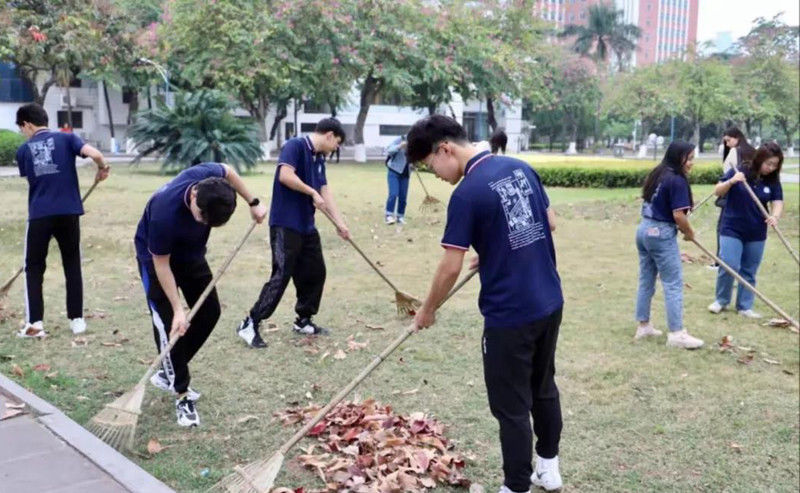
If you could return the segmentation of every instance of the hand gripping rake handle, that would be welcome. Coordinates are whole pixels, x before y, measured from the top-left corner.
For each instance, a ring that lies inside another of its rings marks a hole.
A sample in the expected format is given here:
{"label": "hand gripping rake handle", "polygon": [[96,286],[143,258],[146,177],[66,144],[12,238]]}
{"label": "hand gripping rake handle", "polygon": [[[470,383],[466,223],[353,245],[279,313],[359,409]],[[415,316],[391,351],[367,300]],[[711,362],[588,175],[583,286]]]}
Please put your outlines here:
{"label": "hand gripping rake handle", "polygon": [[[363,258],[372,268],[395,292],[401,292],[382,272],[367,256],[360,248],[351,238],[347,238],[347,240],[350,244]],[[338,228],[338,225],[328,211],[323,208],[318,208],[331,222],[334,226]]]}
{"label": "hand gripping rake handle", "polygon": [[[7,292],[15,280],[21,275],[24,270],[24,265],[18,269],[18,270],[0,289],[0,294],[3,294]],[[91,186],[83,196],[81,200],[84,204],[86,200],[96,187],[100,181],[94,181]]]}
{"label": "hand gripping rake handle", "polygon": [[[750,185],[746,182],[742,182],[742,183],[750,196],[756,204],[766,220],[769,217],[769,213],[758,198]],[[796,262],[800,265],[800,259],[797,254],[793,249],[788,241],[776,225],[772,225],[772,227],[782,242]]]}
{"label": "hand gripping rake handle", "polygon": [[[187,315],[187,330],[190,323],[209,295],[236,255],[240,250],[256,226],[257,224],[254,220],[238,244],[222,264]],[[142,385],[150,378],[181,336],[177,335],[170,338],[168,344],[154,360],[149,367],[147,371],[136,385]]]}
{"label": "hand gripping rake handle", "polygon": [[[323,408],[279,449],[279,454],[284,455],[320,421],[326,416],[328,412],[340,402],[381,363],[399,346],[408,338],[417,331],[415,325],[411,323],[406,330],[387,347],[345,387]],[[438,306],[441,306],[458,291],[477,273],[477,269],[471,271],[456,285],[451,290]]]}
{"label": "hand gripping rake handle", "polygon": [[724,262],[717,256],[709,251],[696,240],[692,240],[694,244],[702,250],[706,254],[713,259],[742,285],[751,291],[756,295],[778,314],[796,328],[793,331],[797,332],[797,329],[800,329],[800,324],[774,303],[759,291],[751,284]]}

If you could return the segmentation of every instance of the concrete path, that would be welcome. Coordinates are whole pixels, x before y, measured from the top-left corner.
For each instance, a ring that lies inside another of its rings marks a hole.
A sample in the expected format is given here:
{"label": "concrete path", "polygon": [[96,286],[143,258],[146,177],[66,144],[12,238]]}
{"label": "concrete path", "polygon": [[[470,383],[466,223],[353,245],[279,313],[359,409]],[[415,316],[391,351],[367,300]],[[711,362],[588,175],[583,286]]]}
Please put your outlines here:
{"label": "concrete path", "polygon": [[171,489],[70,419],[56,408],[21,387],[4,376],[0,374],[0,492],[72,493],[98,492],[109,493],[171,493]]}

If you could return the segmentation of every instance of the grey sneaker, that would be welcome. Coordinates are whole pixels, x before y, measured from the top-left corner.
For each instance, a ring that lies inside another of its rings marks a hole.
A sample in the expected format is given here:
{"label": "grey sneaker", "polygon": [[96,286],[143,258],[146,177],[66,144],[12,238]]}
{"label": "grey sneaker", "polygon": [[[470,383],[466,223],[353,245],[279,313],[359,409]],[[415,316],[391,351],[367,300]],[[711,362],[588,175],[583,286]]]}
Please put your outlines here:
{"label": "grey sneaker", "polygon": [[648,323],[647,325],[642,326],[638,326],[634,339],[637,340],[648,337],[656,337],[662,335],[662,331],[655,329],[652,325]]}
{"label": "grey sneaker", "polygon": [[754,319],[758,319],[762,318],[762,315],[750,309],[747,310],[740,310],[739,309],[738,314],[748,318]]}
{"label": "grey sneaker", "polygon": [[669,347],[675,347],[687,349],[696,349],[702,347],[704,343],[701,339],[690,336],[686,330],[679,330],[681,331],[669,332],[666,344]]}
{"label": "grey sneaker", "polygon": [[195,402],[186,396],[176,401],[176,409],[177,425],[184,427],[195,427],[200,425],[200,418],[195,406]]}

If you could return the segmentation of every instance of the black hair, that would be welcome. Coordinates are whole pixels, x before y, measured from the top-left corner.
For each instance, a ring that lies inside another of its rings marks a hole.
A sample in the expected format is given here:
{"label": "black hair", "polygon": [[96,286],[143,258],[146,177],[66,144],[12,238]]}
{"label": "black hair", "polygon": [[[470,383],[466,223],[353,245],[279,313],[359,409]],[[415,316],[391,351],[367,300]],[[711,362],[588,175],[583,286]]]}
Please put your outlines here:
{"label": "black hair", "polygon": [[[646,202],[650,202],[655,191],[661,181],[663,176],[668,173],[675,173],[687,179],[688,184],[688,178],[684,170],[684,164],[694,149],[694,145],[684,141],[677,140],[670,143],[661,162],[650,172],[645,180],[642,191],[642,197]],[[691,191],[689,187],[690,204],[694,204]]]}
{"label": "black hair", "polygon": [[346,140],[346,135],[343,127],[339,120],[335,118],[330,117],[322,119],[318,122],[315,128],[316,133],[324,134],[330,131],[334,133],[334,136],[338,137],[342,143]]}
{"label": "black hair", "polygon": [[16,117],[16,125],[21,126],[26,122],[27,122],[35,126],[43,127],[48,125],[48,115],[42,106],[36,103],[30,103],[22,106],[17,110]]}
{"label": "black hair", "polygon": [[780,145],[776,142],[772,141],[761,145],[755,153],[752,160],[742,163],[741,170],[746,175],[748,180],[754,181],[758,178],[762,164],[770,158],[777,157],[779,161],[776,169],[771,173],[760,178],[765,182],[770,184],[778,182],[784,158]]}
{"label": "black hair", "polygon": [[212,227],[217,227],[225,224],[236,209],[236,193],[234,189],[225,179],[218,177],[211,177],[203,180],[196,184],[196,203],[206,224]]}
{"label": "black hair", "polygon": [[463,127],[454,119],[445,115],[435,114],[419,120],[412,126],[407,135],[407,145],[406,152],[408,160],[413,163],[421,161],[434,151],[434,147],[445,140],[451,140],[462,145],[467,142],[467,134]]}
{"label": "black hair", "polygon": [[[749,143],[743,132],[737,127],[733,126],[725,130],[722,136],[736,138],[738,142],[737,149],[737,153],[739,162],[750,161],[755,153],[755,149]],[[731,149],[723,140],[723,161],[726,159]]]}

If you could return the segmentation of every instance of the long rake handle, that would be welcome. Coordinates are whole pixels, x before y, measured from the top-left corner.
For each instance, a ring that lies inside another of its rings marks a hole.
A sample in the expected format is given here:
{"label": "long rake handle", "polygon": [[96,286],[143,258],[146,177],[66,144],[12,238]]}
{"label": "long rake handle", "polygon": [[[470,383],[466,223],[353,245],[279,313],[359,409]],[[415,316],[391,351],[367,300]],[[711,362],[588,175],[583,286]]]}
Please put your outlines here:
{"label": "long rake handle", "polygon": [[429,195],[428,191],[423,181],[419,172],[415,168],[414,173],[417,177],[421,185],[426,196],[430,196]]}
{"label": "long rake handle", "polygon": [[[401,292],[383,273],[367,256],[355,242],[351,238],[347,238],[347,240],[350,244],[363,258],[382,279],[396,292]],[[329,219],[334,226],[338,228],[338,225],[334,219],[326,209],[320,208],[319,210]]]}
{"label": "long rake handle", "polygon": [[693,207],[692,206],[691,212],[693,213],[703,205],[715,195],[713,192],[707,196]]}
{"label": "long rake handle", "polygon": [[[417,331],[415,325],[411,323],[406,330],[387,347],[345,387],[323,408],[307,423],[286,442],[279,448],[279,453],[284,455],[318,423],[325,417],[330,410],[340,402],[379,365],[399,346],[407,339]],[[440,307],[477,273],[477,269],[471,271],[456,285],[451,290],[439,305]]]}
{"label": "long rake handle", "polygon": [[[187,317],[187,330],[191,321],[203,304],[236,255],[240,250],[258,223],[253,221],[242,238],[239,243],[229,255],[212,278],[191,309]],[[137,385],[143,385],[152,375],[161,364],[166,356],[175,345],[180,336],[176,335],[170,339],[167,345],[153,361],[145,373],[139,381]]]}
{"label": "long rake handle", "polygon": [[[7,292],[15,280],[21,275],[24,270],[24,265],[18,269],[18,270],[0,289],[0,293],[4,293]],[[84,204],[86,200],[96,187],[99,182],[95,180],[91,186],[83,196],[81,200]]]}
{"label": "long rake handle", "polygon": [[778,306],[759,291],[751,284],[717,256],[708,250],[696,240],[692,239],[693,243],[698,247],[706,254],[713,259],[742,285],[744,286],[755,294],[779,315],[786,320],[797,329],[800,329],[800,324],[787,313]]}
{"label": "long rake handle", "polygon": [[[796,262],[800,265],[800,260],[797,253],[793,249],[788,241],[780,230],[775,224],[771,226]],[[742,182],[750,196],[758,207],[765,219],[769,218],[769,213],[758,198],[750,185],[746,182]]]}

